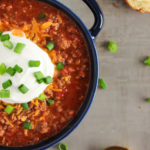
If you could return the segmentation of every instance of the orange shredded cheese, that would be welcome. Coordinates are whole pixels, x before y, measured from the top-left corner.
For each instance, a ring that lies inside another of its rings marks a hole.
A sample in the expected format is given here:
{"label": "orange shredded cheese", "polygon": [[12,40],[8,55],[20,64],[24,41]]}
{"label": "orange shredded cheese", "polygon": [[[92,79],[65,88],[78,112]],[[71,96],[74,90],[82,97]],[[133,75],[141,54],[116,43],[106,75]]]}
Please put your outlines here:
{"label": "orange shredded cheese", "polygon": [[15,127],[13,125],[5,115],[4,118],[6,122],[6,124],[12,126],[10,127]]}
{"label": "orange shredded cheese", "polygon": [[21,119],[21,121],[24,121],[22,122],[26,121],[27,117],[28,116],[22,116]]}
{"label": "orange shredded cheese", "polygon": [[5,142],[5,137],[3,137],[2,142],[3,145]]}
{"label": "orange shredded cheese", "polygon": [[24,37],[24,32],[22,30],[18,29],[15,29],[10,32],[15,36]]}
{"label": "orange shredded cheese", "polygon": [[0,108],[2,109],[6,108],[0,104]]}
{"label": "orange shredded cheese", "polygon": [[28,130],[26,128],[24,131],[24,135],[27,136],[28,136]]}
{"label": "orange shredded cheese", "polygon": [[64,79],[66,83],[67,82],[70,80],[71,76],[70,75],[62,77],[63,81]]}
{"label": "orange shredded cheese", "polygon": [[40,112],[39,110],[36,110],[34,114],[32,115],[34,116],[38,116]]}
{"label": "orange shredded cheese", "polygon": [[41,28],[44,30],[50,27],[52,24],[51,22],[44,22],[46,23],[42,24]]}

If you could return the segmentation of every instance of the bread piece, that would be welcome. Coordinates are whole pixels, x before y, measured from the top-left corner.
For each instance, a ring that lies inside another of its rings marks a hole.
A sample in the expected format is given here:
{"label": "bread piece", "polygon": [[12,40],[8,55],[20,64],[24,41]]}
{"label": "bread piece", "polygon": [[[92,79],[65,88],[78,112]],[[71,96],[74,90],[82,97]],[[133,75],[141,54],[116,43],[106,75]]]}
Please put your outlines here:
{"label": "bread piece", "polygon": [[150,13],[150,0],[126,0],[126,1],[129,5],[130,7],[134,9],[143,13],[147,12],[145,13]]}

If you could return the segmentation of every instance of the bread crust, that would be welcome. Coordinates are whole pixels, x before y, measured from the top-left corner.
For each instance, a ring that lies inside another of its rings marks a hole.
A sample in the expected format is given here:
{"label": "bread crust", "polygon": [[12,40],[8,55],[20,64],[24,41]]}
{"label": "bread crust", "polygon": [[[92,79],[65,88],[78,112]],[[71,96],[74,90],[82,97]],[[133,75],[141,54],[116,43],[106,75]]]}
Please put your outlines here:
{"label": "bread crust", "polygon": [[131,0],[126,0],[127,4],[133,9],[138,11],[142,13],[150,13],[150,9],[148,10],[141,7],[142,8],[136,8],[136,6],[134,6],[131,2]]}

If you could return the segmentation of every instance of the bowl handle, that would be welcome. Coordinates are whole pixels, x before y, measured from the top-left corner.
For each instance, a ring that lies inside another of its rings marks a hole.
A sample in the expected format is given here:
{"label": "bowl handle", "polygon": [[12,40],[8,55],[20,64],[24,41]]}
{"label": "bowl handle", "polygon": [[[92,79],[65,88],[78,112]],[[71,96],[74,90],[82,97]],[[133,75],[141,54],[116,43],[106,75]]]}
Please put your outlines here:
{"label": "bowl handle", "polygon": [[83,0],[88,6],[90,8],[94,15],[95,19],[95,20],[94,24],[90,30],[91,34],[93,39],[95,39],[98,34],[102,28],[102,27],[104,23],[104,17],[102,12],[97,2],[95,1],[97,0]]}

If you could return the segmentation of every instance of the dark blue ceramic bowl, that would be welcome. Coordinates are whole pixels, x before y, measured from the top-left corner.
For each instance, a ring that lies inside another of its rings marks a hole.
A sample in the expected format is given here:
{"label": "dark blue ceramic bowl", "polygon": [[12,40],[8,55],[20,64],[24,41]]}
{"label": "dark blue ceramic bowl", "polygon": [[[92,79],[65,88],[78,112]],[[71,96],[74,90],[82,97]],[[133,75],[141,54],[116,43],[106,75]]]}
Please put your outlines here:
{"label": "dark blue ceramic bowl", "polygon": [[98,74],[98,61],[96,49],[94,42],[94,40],[100,31],[103,25],[103,23],[104,21],[102,12],[100,8],[95,0],[83,0],[89,7],[93,13],[95,18],[95,21],[93,26],[89,31],[87,28],[78,16],[68,8],[64,5],[56,0],[38,0],[53,6],[62,11],[68,16],[77,24],[84,36],[88,46],[89,50],[90,59],[91,63],[91,77],[90,84],[87,96],[86,96],[85,100],[78,113],[77,114],[67,126],[60,132],[56,135],[46,140],[34,145],[22,147],[6,147],[0,146],[0,150],[43,150],[47,148],[49,148],[59,142],[71,133],[79,124],[86,114],[92,102],[97,88]]}

